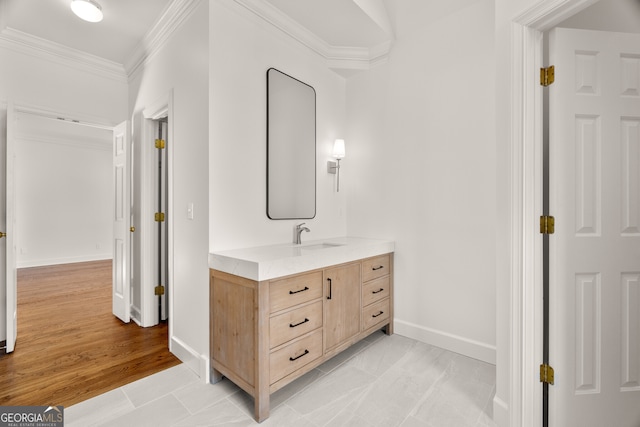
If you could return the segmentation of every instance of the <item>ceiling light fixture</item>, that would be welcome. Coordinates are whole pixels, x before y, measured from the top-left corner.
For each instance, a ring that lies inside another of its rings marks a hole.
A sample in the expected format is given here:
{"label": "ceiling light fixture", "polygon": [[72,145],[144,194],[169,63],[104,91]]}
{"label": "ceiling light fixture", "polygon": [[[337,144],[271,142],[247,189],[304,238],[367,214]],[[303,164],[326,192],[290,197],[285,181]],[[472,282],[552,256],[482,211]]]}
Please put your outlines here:
{"label": "ceiling light fixture", "polygon": [[71,9],[77,16],[86,21],[91,22],[100,22],[103,18],[102,8],[96,1],[92,0],[72,0],[70,5]]}

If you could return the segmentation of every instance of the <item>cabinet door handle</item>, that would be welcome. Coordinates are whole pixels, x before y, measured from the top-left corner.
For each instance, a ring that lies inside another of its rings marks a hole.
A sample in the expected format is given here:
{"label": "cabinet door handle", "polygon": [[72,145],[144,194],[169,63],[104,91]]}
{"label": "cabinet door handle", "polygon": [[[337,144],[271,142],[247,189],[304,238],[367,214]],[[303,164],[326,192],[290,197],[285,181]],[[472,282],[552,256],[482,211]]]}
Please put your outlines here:
{"label": "cabinet door handle", "polygon": [[381,269],[385,268],[384,267],[383,265],[379,265],[381,266],[373,267],[372,268],[373,271]]}
{"label": "cabinet door handle", "polygon": [[379,313],[372,315],[373,318],[377,317],[383,314],[385,312],[381,311]]}
{"label": "cabinet door handle", "polygon": [[310,321],[308,320],[310,319],[306,318],[304,320],[300,322],[295,324],[291,323],[290,326],[290,328],[293,328],[303,324]]}
{"label": "cabinet door handle", "polygon": [[290,295],[302,292],[310,289],[306,286],[304,288],[296,291],[291,291],[290,289],[289,293]]}
{"label": "cabinet door handle", "polygon": [[327,297],[328,300],[331,300],[332,298],[332,280],[331,278],[327,278],[327,279],[329,283],[329,295]]}
{"label": "cabinet door handle", "polygon": [[376,294],[381,292],[385,290],[382,288],[380,288],[380,289],[376,291],[372,291],[373,294]]}
{"label": "cabinet door handle", "polygon": [[304,356],[309,353],[309,351],[308,349],[304,349],[306,350],[301,354],[298,356],[294,357],[290,357],[289,361],[294,361]]}

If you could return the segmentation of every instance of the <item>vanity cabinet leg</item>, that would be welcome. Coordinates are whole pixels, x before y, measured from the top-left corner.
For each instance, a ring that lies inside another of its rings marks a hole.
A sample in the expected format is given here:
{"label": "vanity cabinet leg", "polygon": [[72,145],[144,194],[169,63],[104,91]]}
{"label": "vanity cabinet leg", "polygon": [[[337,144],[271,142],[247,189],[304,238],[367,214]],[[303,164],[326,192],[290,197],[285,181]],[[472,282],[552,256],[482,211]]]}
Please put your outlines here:
{"label": "vanity cabinet leg", "polygon": [[269,417],[270,401],[270,396],[268,392],[266,393],[259,393],[254,397],[255,405],[255,418],[257,422],[261,422]]}
{"label": "vanity cabinet leg", "polygon": [[393,333],[393,325],[394,324],[390,323],[383,327],[383,329],[385,334],[388,335],[392,335]]}
{"label": "vanity cabinet leg", "polygon": [[255,381],[254,401],[255,407],[255,417],[256,421],[261,422],[269,417],[270,405],[270,369],[269,324],[270,306],[269,295],[270,297],[268,282],[264,281],[258,283],[256,294],[256,302],[255,307],[257,307],[255,331],[257,331],[255,338],[255,344],[256,352],[254,356],[255,363],[254,370],[256,374]]}
{"label": "vanity cabinet leg", "polygon": [[211,384],[215,384],[219,382],[223,379],[223,375],[220,372],[213,368],[211,368]]}

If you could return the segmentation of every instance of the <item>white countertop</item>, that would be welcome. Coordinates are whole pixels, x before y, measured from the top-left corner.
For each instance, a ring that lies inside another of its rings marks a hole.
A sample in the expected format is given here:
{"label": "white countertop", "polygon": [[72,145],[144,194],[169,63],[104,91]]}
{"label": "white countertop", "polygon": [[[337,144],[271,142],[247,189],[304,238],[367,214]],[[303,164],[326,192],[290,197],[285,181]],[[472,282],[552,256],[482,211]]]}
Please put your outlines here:
{"label": "white countertop", "polygon": [[258,281],[266,280],[294,274],[393,252],[395,245],[393,241],[353,237],[341,237],[309,241],[296,245],[291,243],[240,249],[209,253],[209,268]]}

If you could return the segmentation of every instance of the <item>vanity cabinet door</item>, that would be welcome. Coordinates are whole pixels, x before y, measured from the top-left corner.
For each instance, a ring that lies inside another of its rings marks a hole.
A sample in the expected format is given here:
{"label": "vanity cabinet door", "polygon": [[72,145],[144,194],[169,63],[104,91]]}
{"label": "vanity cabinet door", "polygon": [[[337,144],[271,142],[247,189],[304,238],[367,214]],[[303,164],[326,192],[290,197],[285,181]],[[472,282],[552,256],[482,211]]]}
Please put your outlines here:
{"label": "vanity cabinet door", "polygon": [[324,294],[325,298],[324,311],[325,350],[329,350],[335,347],[356,335],[360,332],[361,289],[360,284],[361,267],[359,262],[324,270]]}

